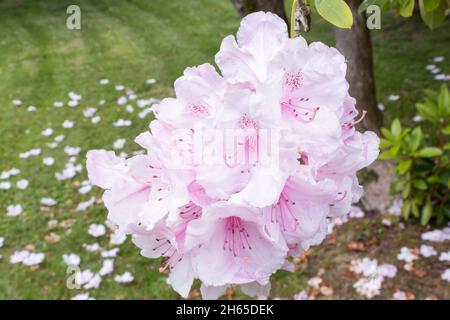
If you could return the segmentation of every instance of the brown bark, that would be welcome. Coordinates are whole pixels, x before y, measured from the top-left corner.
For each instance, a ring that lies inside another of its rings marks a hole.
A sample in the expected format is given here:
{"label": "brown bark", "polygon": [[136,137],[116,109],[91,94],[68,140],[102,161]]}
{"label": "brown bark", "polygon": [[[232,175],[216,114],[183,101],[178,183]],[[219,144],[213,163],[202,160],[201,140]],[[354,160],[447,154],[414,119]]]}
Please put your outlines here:
{"label": "brown bark", "polygon": [[371,130],[379,133],[383,121],[381,112],[377,107],[375,88],[373,65],[372,48],[370,31],[366,26],[366,13],[358,14],[358,8],[362,0],[346,0],[352,10],[354,19],[353,25],[351,29],[336,29],[336,47],[345,57],[348,62],[347,73],[347,79],[350,85],[350,93],[357,101],[357,106],[359,110],[367,110],[367,114],[362,123],[363,129]]}
{"label": "brown bark", "polygon": [[285,11],[284,4],[284,0],[231,0],[231,1],[240,15],[242,17],[243,17],[250,13],[258,11],[269,11],[274,13],[281,17],[288,24],[288,20]]}

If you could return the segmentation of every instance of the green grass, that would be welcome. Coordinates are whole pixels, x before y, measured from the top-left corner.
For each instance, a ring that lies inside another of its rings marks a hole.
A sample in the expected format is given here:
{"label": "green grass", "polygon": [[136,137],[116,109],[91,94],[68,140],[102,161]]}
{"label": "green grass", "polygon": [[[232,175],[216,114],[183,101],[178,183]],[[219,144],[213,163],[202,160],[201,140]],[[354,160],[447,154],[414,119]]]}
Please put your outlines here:
{"label": "green grass", "polygon": [[[0,236],[5,237],[5,245],[0,251],[0,299],[35,298],[69,298],[79,292],[66,289],[66,269],[61,256],[65,253],[73,252],[82,255],[82,269],[98,270],[102,260],[97,253],[87,253],[82,244],[98,241],[86,233],[90,222],[103,223],[107,214],[100,204],[84,212],[75,212],[76,204],[88,199],[91,195],[79,195],[76,183],[86,178],[85,171],[74,179],[61,182],[54,177],[55,170],[61,171],[68,158],[60,148],[50,150],[45,144],[51,140],[39,134],[44,128],[53,127],[55,135],[65,133],[66,139],[61,145],[81,146],[80,160],[88,150],[95,148],[110,148],[118,137],[128,138],[125,151],[130,152],[137,149],[131,139],[146,129],[150,118],[141,121],[135,113],[131,115],[115,102],[123,94],[114,90],[114,85],[121,84],[135,91],[139,98],[162,98],[172,94],[172,83],[183,71],[185,67],[212,61],[223,37],[237,30],[239,18],[228,0],[166,1],[161,0],[97,1],[80,0],[82,30],[66,30],[66,8],[73,2],[57,0],[38,1],[28,0],[3,0],[0,4],[0,171],[16,167],[22,170],[20,177],[30,180],[30,185],[24,192],[13,188],[7,191],[0,190]],[[448,58],[439,66],[448,73],[450,69],[448,22],[439,30],[430,33],[417,19],[399,20],[387,15],[385,30],[374,32],[375,58],[378,97],[386,106],[386,121],[397,115],[407,119],[413,116],[413,104],[421,95],[420,90],[425,87],[437,88],[438,84],[424,69],[432,57],[442,55]],[[141,258],[137,249],[129,241],[123,245],[115,263],[115,275],[130,270],[137,279],[130,285],[120,285],[114,282],[111,276],[104,277],[100,289],[91,291],[93,297],[106,299],[123,298],[177,298],[158,270],[159,263]],[[38,252],[46,252],[46,261],[36,270],[9,263],[9,255],[32,243]],[[305,276],[300,273],[289,275],[280,272],[275,278],[276,295],[287,296],[304,286]],[[315,17],[313,31],[306,37],[311,41],[323,41],[333,45],[333,32],[329,25]],[[82,104],[73,109],[66,107],[59,109],[52,107],[54,101],[68,101],[68,91],[75,91],[83,96]],[[89,106],[97,107],[103,121],[94,126],[82,115],[81,110]],[[6,217],[6,206],[20,202],[26,210],[20,217]],[[42,155],[36,158],[20,161],[18,154],[35,147],[42,147]],[[43,196],[51,196],[58,200],[58,205],[48,210],[41,208],[39,201]],[[50,230],[47,223],[53,219],[60,221],[76,219],[70,228],[57,227]],[[129,128],[115,128],[111,124],[120,117],[133,120],[133,126]],[[42,166],[42,156],[50,156],[56,159],[55,167]],[[51,244],[44,238],[51,232],[61,235],[61,241]],[[60,124],[66,119],[75,121],[75,129],[63,129]],[[388,94],[401,94],[402,98],[397,103],[387,103]],[[11,99],[21,99],[25,104],[20,107],[12,106]],[[29,105],[35,105],[38,111],[30,114],[24,109]],[[100,86],[98,81],[103,78],[111,80],[108,86]],[[157,83],[153,85],[144,84],[147,78],[157,78]],[[98,242],[110,249],[106,238]],[[98,106],[101,99],[106,100],[106,105]],[[100,189],[91,193],[100,196]]]}

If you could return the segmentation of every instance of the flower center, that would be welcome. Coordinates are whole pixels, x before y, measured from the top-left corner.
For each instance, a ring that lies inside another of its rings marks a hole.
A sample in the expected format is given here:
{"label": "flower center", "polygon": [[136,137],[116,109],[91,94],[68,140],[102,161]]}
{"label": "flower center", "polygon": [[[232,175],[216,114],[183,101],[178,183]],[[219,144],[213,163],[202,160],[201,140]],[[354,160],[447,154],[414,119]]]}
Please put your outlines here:
{"label": "flower center", "polygon": [[227,217],[226,222],[225,228],[226,228],[224,241],[223,244],[223,250],[227,250],[231,253],[236,257],[242,254],[244,250],[253,250],[249,242],[250,235],[247,231],[241,219],[237,217]]}

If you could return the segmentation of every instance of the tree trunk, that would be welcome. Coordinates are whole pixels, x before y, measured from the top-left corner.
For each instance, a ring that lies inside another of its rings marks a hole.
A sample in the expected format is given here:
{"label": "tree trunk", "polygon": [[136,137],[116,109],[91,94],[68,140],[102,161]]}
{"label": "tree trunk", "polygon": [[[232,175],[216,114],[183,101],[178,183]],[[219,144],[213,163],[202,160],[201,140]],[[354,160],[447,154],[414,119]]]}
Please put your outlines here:
{"label": "tree trunk", "polygon": [[288,24],[288,20],[285,11],[284,4],[284,0],[230,0],[235,7],[241,17],[243,17],[250,13],[258,11],[269,11],[274,13],[281,17]]}
{"label": "tree trunk", "polygon": [[377,107],[375,88],[373,65],[372,48],[370,31],[366,26],[366,13],[358,14],[358,8],[362,0],[346,0],[352,10],[354,19],[353,25],[351,29],[336,29],[336,47],[345,57],[348,62],[347,73],[347,79],[350,85],[350,93],[357,101],[357,106],[359,110],[367,110],[367,114],[362,123],[363,129],[372,130],[379,134],[383,119],[381,111]]}

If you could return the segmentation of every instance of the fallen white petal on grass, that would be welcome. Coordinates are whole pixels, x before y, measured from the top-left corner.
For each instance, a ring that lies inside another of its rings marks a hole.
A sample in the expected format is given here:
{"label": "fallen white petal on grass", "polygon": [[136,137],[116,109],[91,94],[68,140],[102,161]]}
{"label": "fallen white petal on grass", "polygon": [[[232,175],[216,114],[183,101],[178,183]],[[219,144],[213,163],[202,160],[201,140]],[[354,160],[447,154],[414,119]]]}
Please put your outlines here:
{"label": "fallen white petal on grass", "polygon": [[441,278],[442,279],[448,282],[450,282],[450,268],[447,269],[442,273]]}
{"label": "fallen white petal on grass", "polygon": [[100,116],[96,116],[92,118],[91,121],[92,124],[96,124],[100,122],[101,121],[101,117]]}
{"label": "fallen white petal on grass", "polygon": [[57,201],[54,199],[50,197],[44,197],[42,198],[41,199],[41,204],[48,207],[53,206],[57,204]]}
{"label": "fallen white petal on grass", "polygon": [[106,232],[106,227],[102,224],[92,224],[89,226],[88,233],[94,237],[98,237],[103,236]]}
{"label": "fallen white petal on grass", "polygon": [[13,99],[12,101],[13,105],[18,106],[22,105],[22,101],[19,99]]}
{"label": "fallen white petal on grass", "polygon": [[126,104],[128,100],[126,96],[122,96],[118,98],[117,103],[118,105],[122,105]]}
{"label": "fallen white petal on grass", "polygon": [[67,266],[79,266],[81,260],[80,256],[73,253],[69,253],[71,254],[65,254],[63,255],[63,259]]}
{"label": "fallen white petal on grass", "polygon": [[132,125],[132,121],[131,120],[119,119],[113,123],[113,126],[118,127],[128,127]]}
{"label": "fallen white petal on grass", "polygon": [[90,297],[89,293],[81,293],[79,294],[78,294],[72,297],[71,300],[95,300],[95,298],[91,297]]}
{"label": "fallen white petal on grass", "polygon": [[77,101],[82,99],[82,96],[74,92],[69,92],[69,94],[68,95],[71,100],[75,100]]}
{"label": "fallen white petal on grass", "polygon": [[434,230],[426,232],[421,235],[422,240],[424,240],[434,242],[443,242],[447,240],[450,240],[450,228],[445,228],[441,230]]}
{"label": "fallen white petal on grass", "polygon": [[414,254],[411,249],[410,249],[406,247],[402,247],[400,250],[400,252],[397,256],[397,259],[404,262],[409,263],[413,262],[413,261],[418,259],[417,255]]}
{"label": "fallen white petal on grass", "polygon": [[405,292],[400,290],[397,290],[393,295],[393,300],[407,300],[407,297]]}
{"label": "fallen white petal on grass", "polygon": [[98,288],[100,286],[102,279],[100,275],[98,274],[96,274],[82,287],[87,290],[94,289]]}
{"label": "fallen white petal on grass", "polygon": [[83,167],[82,166],[81,164],[74,164],[69,158],[69,162],[67,163],[66,164],[63,171],[61,172],[56,172],[55,175],[56,178],[61,181],[73,178],[77,173],[81,172]]}
{"label": "fallen white petal on grass", "polygon": [[114,280],[118,283],[129,283],[133,281],[134,280],[134,276],[129,272],[128,271],[120,275],[116,275],[114,278]]}
{"label": "fallen white petal on grass", "polygon": [[23,190],[27,188],[29,184],[29,181],[25,179],[22,179],[16,182],[16,187],[19,189]]}
{"label": "fallen white petal on grass", "polygon": [[93,117],[97,110],[96,108],[90,107],[88,108],[83,111],[83,115],[88,118],[89,118]]}
{"label": "fallen white petal on grass", "polygon": [[104,250],[101,252],[101,256],[104,258],[112,258],[116,257],[118,252],[119,252],[119,248],[114,248],[110,250]]}
{"label": "fallen white petal on grass", "polygon": [[134,111],[134,109],[132,105],[126,105],[125,110],[130,113],[133,113]]}
{"label": "fallen white petal on grass", "polygon": [[117,232],[115,232],[110,235],[110,244],[115,245],[119,245],[123,244],[126,240],[127,237],[126,234]]}
{"label": "fallen white petal on grass", "polygon": [[57,108],[60,108],[64,106],[64,103],[60,101],[57,101],[53,103],[53,106]]}
{"label": "fallen white petal on grass", "polygon": [[100,85],[105,85],[109,84],[109,80],[107,79],[102,79],[99,81]]}
{"label": "fallen white petal on grass", "polygon": [[84,185],[78,189],[78,192],[81,194],[86,194],[92,190],[92,186],[90,185]]}
{"label": "fallen white petal on grass", "polygon": [[383,281],[383,277],[380,275],[375,275],[368,278],[364,277],[363,277],[356,282],[353,286],[359,294],[360,294],[370,299],[380,294],[381,290],[381,286]]}
{"label": "fallen white petal on grass", "polygon": [[26,257],[27,258],[30,254],[31,253],[27,250],[23,250],[19,251],[16,251],[10,256],[9,261],[11,264],[15,264],[22,263]]}
{"label": "fallen white petal on grass", "polygon": [[450,261],[450,250],[446,252],[442,252],[439,257],[439,261],[448,261],[446,262]]}
{"label": "fallen white petal on grass", "polygon": [[76,272],[75,277],[75,283],[81,286],[87,283],[94,277],[94,273],[89,269],[87,269],[82,271]]}
{"label": "fallen white petal on grass", "polygon": [[122,138],[120,138],[116,140],[113,145],[113,149],[122,149],[124,146],[126,142],[126,140]]}
{"label": "fallen white petal on grass", "polygon": [[33,156],[37,156],[40,155],[41,151],[41,149],[39,148],[35,148],[30,150],[19,154],[19,158],[22,159],[26,159]]}
{"label": "fallen white petal on grass", "polygon": [[11,183],[8,181],[3,181],[1,182],[0,183],[0,190],[7,190],[11,188]]}
{"label": "fallen white petal on grass", "polygon": [[94,252],[98,251],[102,249],[99,243],[93,243],[91,244],[83,244],[83,246],[86,250],[90,252]]}
{"label": "fallen white petal on grass", "polygon": [[398,271],[396,266],[391,264],[383,264],[378,267],[378,272],[381,276],[389,278],[393,278],[396,276],[397,272]]}
{"label": "fallen white petal on grass", "polygon": [[67,104],[68,106],[73,108],[74,107],[78,106],[79,102],[78,100],[70,100]]}
{"label": "fallen white petal on grass", "polygon": [[47,166],[51,166],[55,163],[55,159],[52,157],[47,157],[43,158],[43,164]]}
{"label": "fallen white petal on grass", "polygon": [[84,202],[80,202],[78,205],[76,209],[77,212],[84,211],[95,203],[95,199],[93,196],[92,198]]}
{"label": "fallen white petal on grass", "polygon": [[38,109],[34,106],[31,105],[27,107],[27,111],[30,112],[34,112]]}
{"label": "fallen white petal on grass", "polygon": [[422,244],[420,247],[420,254],[424,257],[426,258],[437,255],[437,253],[435,249],[431,246],[425,245]]}
{"label": "fallen white petal on grass", "polygon": [[400,98],[400,96],[398,95],[390,95],[388,98],[389,101],[398,101]]}
{"label": "fallen white petal on grass", "polygon": [[103,276],[110,274],[114,271],[114,260],[112,259],[105,259],[102,264],[102,266],[99,272],[100,275]]}
{"label": "fallen white petal on grass", "polygon": [[53,133],[53,129],[51,128],[46,128],[46,129],[41,132],[41,133],[43,136],[47,136],[47,137],[52,135]]}
{"label": "fallen white petal on grass", "polygon": [[65,120],[62,124],[62,127],[67,129],[75,127],[74,126],[74,122],[69,120]]}
{"label": "fallen white petal on grass", "polygon": [[21,262],[25,265],[30,266],[38,265],[42,263],[45,259],[45,254],[43,253],[36,253],[32,252]]}
{"label": "fallen white petal on grass", "polygon": [[7,208],[7,216],[12,217],[18,216],[19,215],[23,213],[23,208],[20,204],[17,204],[13,205],[9,205]]}
{"label": "fallen white petal on grass", "polygon": [[4,237],[0,237],[0,247],[1,249],[4,245],[4,239],[5,241]]}
{"label": "fallen white petal on grass", "polygon": [[422,116],[418,115],[415,116],[411,119],[415,122],[419,122],[423,121],[423,120]]}
{"label": "fallen white petal on grass", "polygon": [[80,147],[75,147],[67,146],[64,148],[64,152],[68,155],[71,156],[75,156],[79,154],[80,150],[81,150]]}

